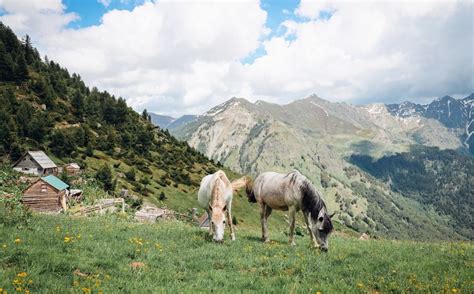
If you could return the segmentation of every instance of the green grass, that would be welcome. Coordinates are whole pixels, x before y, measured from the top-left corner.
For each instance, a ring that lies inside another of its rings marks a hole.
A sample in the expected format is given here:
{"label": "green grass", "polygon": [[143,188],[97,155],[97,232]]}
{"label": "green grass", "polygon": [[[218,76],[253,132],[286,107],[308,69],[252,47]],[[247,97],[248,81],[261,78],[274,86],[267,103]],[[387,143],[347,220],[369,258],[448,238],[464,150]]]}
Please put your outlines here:
{"label": "green grass", "polygon": [[[18,227],[0,225],[0,287],[13,294],[14,284],[26,286],[32,292],[74,293],[103,291],[104,293],[209,292],[213,290],[219,292],[299,292],[346,293],[379,291],[384,292],[442,292],[459,291],[471,294],[474,290],[473,270],[474,262],[474,245],[468,242],[448,242],[432,243],[379,240],[363,241],[341,235],[332,236],[330,240],[330,251],[326,254],[310,248],[308,237],[297,237],[297,246],[292,247],[287,244],[287,236],[270,222],[271,244],[261,244],[259,230],[241,227],[237,232],[237,240],[232,242],[227,238],[223,244],[213,243],[204,231],[189,224],[177,221],[152,224],[139,224],[119,216],[109,216],[82,218],[36,215],[28,226]],[[135,270],[130,267],[131,262],[143,262],[144,266]]]}

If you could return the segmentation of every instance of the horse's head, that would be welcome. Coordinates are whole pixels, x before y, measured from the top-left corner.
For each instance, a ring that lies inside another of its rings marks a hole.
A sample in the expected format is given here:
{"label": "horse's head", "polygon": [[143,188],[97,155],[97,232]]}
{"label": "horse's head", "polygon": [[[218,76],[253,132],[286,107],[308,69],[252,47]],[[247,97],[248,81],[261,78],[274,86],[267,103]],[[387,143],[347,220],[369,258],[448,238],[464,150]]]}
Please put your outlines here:
{"label": "horse's head", "polygon": [[312,218],[312,230],[320,247],[321,251],[328,251],[329,248],[328,243],[328,238],[333,229],[333,224],[332,226],[331,218],[334,214],[328,216],[326,209],[324,208],[319,211],[317,218]]}
{"label": "horse's head", "polygon": [[225,227],[226,223],[225,218],[225,213],[227,209],[227,205],[222,206],[218,205],[214,205],[214,206],[209,205],[210,219],[210,224],[212,227],[214,234],[213,239],[217,242],[223,242]]}

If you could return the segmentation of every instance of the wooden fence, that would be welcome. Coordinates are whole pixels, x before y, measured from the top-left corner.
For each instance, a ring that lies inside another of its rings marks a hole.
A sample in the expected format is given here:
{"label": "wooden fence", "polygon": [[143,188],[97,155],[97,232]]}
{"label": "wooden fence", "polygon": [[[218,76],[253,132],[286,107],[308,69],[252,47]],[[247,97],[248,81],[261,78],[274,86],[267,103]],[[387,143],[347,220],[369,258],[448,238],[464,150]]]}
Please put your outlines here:
{"label": "wooden fence", "polygon": [[107,209],[113,207],[117,204],[121,204],[121,208],[122,212],[125,212],[125,202],[123,198],[113,198],[109,199],[103,199],[99,200],[99,203],[94,205],[85,207],[81,207],[78,211],[75,212],[76,215],[86,215],[94,213],[102,213]]}

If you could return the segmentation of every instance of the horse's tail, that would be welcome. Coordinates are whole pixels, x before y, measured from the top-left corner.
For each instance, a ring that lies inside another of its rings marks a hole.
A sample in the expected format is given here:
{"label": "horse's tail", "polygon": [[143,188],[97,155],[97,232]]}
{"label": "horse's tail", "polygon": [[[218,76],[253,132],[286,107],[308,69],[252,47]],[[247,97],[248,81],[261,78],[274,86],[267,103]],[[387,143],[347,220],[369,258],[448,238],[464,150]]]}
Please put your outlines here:
{"label": "horse's tail", "polygon": [[246,192],[248,199],[248,201],[253,203],[257,202],[253,191],[253,181],[251,177],[249,176],[245,176],[236,180],[231,183],[232,185],[233,190],[236,192],[242,188],[243,187],[245,187]]}

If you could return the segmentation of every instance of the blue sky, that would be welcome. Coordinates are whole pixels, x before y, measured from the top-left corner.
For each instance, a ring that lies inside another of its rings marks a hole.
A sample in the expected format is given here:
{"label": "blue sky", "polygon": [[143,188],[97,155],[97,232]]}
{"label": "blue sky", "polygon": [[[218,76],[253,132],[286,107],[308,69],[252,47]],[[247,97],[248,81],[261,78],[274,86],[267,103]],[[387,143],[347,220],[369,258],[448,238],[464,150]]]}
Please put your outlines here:
{"label": "blue sky", "polygon": [[95,0],[0,0],[0,20],[12,28],[19,37],[29,34],[41,55],[59,63],[70,71],[79,73],[87,84],[125,98],[132,107],[139,111],[145,108],[153,112],[175,116],[189,113],[198,114],[234,96],[279,103],[285,103],[314,94],[331,101],[343,101],[353,103],[392,103],[406,100],[422,101],[446,95],[463,96],[474,92],[474,25],[473,20],[474,3],[470,1],[423,1],[413,5],[409,2],[385,2],[373,0],[335,1],[294,0],[276,1],[263,0],[225,1],[197,0],[193,1]]}
{"label": "blue sky", "polygon": [[69,24],[69,27],[74,28],[82,28],[94,25],[99,25],[101,21],[102,16],[107,12],[114,9],[123,10],[131,10],[138,5],[142,4],[144,1],[128,0],[113,0],[109,2],[107,0],[108,5],[106,6],[98,1],[96,0],[62,0],[62,1],[66,8],[66,12],[73,12],[79,15],[80,19]]}

